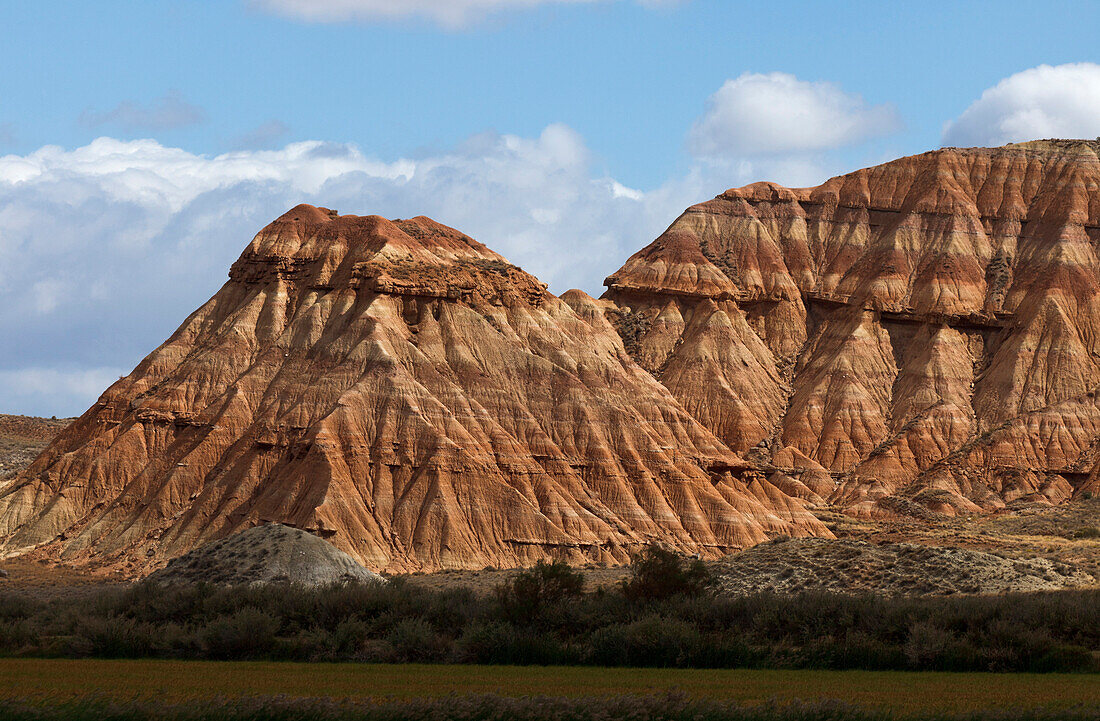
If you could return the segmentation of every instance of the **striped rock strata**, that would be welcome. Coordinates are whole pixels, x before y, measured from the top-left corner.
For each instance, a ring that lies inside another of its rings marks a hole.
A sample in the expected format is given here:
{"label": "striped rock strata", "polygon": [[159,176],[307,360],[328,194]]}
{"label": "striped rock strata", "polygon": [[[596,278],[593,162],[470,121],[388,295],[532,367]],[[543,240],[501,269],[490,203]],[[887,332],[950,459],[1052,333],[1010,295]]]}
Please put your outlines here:
{"label": "striped rock strata", "polygon": [[317,533],[371,569],[393,571],[529,564],[539,558],[620,562],[645,541],[660,540],[685,552],[714,556],[777,535],[830,534],[806,509],[806,502],[780,490],[697,420],[626,353],[619,337],[598,311],[581,316],[529,275],[469,237],[425,218],[391,221],[299,205],[260,232],[232,267],[228,283],[129,375],[118,381],[0,495],[0,554],[29,553],[144,573],[197,546],[265,522],[281,522]]}
{"label": "striped rock strata", "polygon": [[968,513],[996,509],[1018,499],[1056,503],[1100,486],[1100,166],[1097,142],[1038,141],[992,149],[942,149],[834,178],[815,188],[789,189],[765,182],[735,189],[687,210],[666,232],[607,279],[603,300],[569,295],[576,306],[599,310],[617,327],[630,354],[666,386],[687,410],[735,451],[769,470],[775,486],[814,502],[830,502],[857,514]]}

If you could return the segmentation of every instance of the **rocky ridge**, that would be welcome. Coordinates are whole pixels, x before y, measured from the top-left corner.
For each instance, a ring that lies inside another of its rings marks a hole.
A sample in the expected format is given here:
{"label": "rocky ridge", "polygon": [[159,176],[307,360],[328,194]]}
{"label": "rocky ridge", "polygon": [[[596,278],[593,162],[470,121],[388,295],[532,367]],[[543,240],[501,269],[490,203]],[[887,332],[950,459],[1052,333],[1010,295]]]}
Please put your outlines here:
{"label": "rocky ridge", "polygon": [[1038,141],[997,148],[948,148],[898,160],[831,179],[817,188],[791,189],[765,182],[734,189],[686,210],[661,237],[634,255],[606,281],[609,290],[595,306],[616,327],[631,355],[665,385],[687,410],[732,448],[770,473],[769,480],[790,495],[867,516],[974,513],[999,509],[1012,502],[1058,503],[1097,490],[1100,456],[1100,168],[1096,142]]}
{"label": "rocky ridge", "polygon": [[141,575],[194,548],[264,522],[285,523],[321,536],[368,568],[391,571],[520,566],[545,557],[615,563],[651,539],[710,558],[779,535],[830,534],[802,500],[780,490],[682,408],[669,392],[631,359],[611,325],[589,307],[577,313],[535,279],[473,239],[427,218],[403,220],[349,216],[303,204],[260,231],[231,268],[227,284],[128,375],[114,384],[0,495],[0,554],[33,554]]}

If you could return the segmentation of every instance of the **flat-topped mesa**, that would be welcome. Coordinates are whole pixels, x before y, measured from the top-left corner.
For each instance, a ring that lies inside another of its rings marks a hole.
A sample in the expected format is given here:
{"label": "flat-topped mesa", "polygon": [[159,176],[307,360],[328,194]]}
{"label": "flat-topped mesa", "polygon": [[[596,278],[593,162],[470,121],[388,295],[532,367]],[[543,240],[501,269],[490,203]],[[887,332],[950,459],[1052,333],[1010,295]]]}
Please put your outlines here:
{"label": "flat-topped mesa", "polygon": [[277,278],[299,288],[326,291],[340,287],[363,288],[376,292],[398,295],[470,300],[474,294],[495,303],[522,301],[538,305],[546,292],[546,286],[472,238],[425,217],[393,221],[377,216],[338,215],[335,211],[300,204],[261,231],[230,270],[230,279],[247,283],[265,283]]}
{"label": "flat-topped mesa", "polygon": [[824,496],[859,513],[894,513],[912,499],[943,512],[970,512],[1002,506],[1016,499],[1059,501],[1079,491],[1080,460],[1100,434],[1094,399],[1100,380],[1100,142],[1045,140],[994,148],[941,149],[833,178],[814,188],[790,189],[766,182],[733,189],[685,211],[660,238],[634,255],[607,280],[608,315],[637,361],[657,376],[686,408],[732,448],[764,463],[791,453],[833,476],[837,487]]}
{"label": "flat-topped mesa", "polygon": [[809,499],[783,492],[684,410],[664,387],[632,361],[594,299],[571,294],[582,315],[548,292],[543,284],[471,238],[426,218],[406,220],[348,216],[300,205],[262,230],[235,263],[224,287],[57,439],[0,496],[0,554],[31,553],[72,563],[107,565],[138,576],[195,547],[262,523],[276,522],[315,532],[371,569],[397,571],[525,565],[544,558],[617,563],[650,540],[709,557],[777,535],[830,534],[807,509]]}

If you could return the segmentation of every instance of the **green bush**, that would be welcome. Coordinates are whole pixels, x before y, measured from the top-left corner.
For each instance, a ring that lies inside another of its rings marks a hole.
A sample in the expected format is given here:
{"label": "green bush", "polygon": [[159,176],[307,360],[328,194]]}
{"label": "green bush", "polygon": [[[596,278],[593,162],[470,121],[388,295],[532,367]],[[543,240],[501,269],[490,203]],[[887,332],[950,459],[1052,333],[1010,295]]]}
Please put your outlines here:
{"label": "green bush", "polygon": [[[546,575],[507,602],[479,596],[469,590],[433,591],[398,582],[379,586],[240,588],[205,586],[163,589],[145,584],[41,603],[24,603],[16,591],[0,590],[0,655],[88,657],[460,662],[522,664],[596,664],[648,666],[1076,672],[1100,670],[1100,589],[980,597],[890,598],[825,594],[727,596],[691,590],[642,564],[621,591],[576,592],[575,587],[545,583]],[[691,562],[676,558],[681,572]],[[537,612],[517,613],[519,608],[538,608]]]}
{"label": "green bush", "polygon": [[439,662],[449,653],[449,645],[445,638],[436,633],[425,620],[417,618],[399,620],[388,634],[387,639],[393,650],[394,656],[393,660],[399,662]]}
{"label": "green bush", "polygon": [[274,650],[277,642],[276,635],[279,625],[278,620],[271,615],[258,609],[245,607],[228,617],[219,618],[206,626],[202,634],[202,643],[207,657],[214,659],[232,659],[267,658]]}
{"label": "green bush", "polygon": [[596,631],[592,636],[589,643],[590,652],[587,660],[595,665],[610,666],[669,667],[689,665],[692,651],[700,645],[700,635],[697,630],[685,622],[653,615],[628,624],[610,626]]}
{"label": "green bush", "polygon": [[563,561],[557,560],[551,563],[540,560],[532,567],[519,572],[507,583],[499,586],[494,590],[498,600],[508,617],[521,619],[532,614],[536,614],[546,607],[580,596],[584,587],[584,575]]}
{"label": "green bush", "polygon": [[474,624],[468,627],[456,642],[453,659],[460,663],[515,665],[557,665],[575,663],[575,659],[562,644],[554,638],[530,629],[517,628],[509,623],[491,622]]}
{"label": "green bush", "polygon": [[697,559],[690,561],[675,552],[655,544],[650,544],[632,558],[629,577],[622,582],[622,592],[628,598],[635,601],[648,601],[664,599],[676,596],[693,597],[699,595],[712,585],[713,579],[705,563]]}

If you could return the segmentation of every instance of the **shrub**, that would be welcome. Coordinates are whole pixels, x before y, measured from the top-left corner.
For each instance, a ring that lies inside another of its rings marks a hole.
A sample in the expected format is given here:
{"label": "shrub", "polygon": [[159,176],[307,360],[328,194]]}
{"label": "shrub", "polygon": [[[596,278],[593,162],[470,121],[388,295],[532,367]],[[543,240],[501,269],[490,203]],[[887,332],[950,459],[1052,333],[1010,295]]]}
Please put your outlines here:
{"label": "shrub", "polygon": [[401,620],[394,625],[387,638],[393,649],[395,662],[434,662],[442,660],[449,652],[449,644],[435,632],[427,622],[418,618]]}
{"label": "shrub", "polygon": [[460,663],[516,665],[557,665],[575,661],[559,641],[545,634],[528,629],[517,628],[509,623],[491,622],[469,626],[455,644],[453,659]]}
{"label": "shrub", "polygon": [[617,666],[666,667],[687,665],[691,651],[699,646],[700,636],[695,628],[684,622],[653,615],[627,625],[616,625],[598,630],[591,636],[589,662],[598,665]]}
{"label": "shrub", "polygon": [[498,586],[495,590],[498,600],[510,617],[519,618],[538,613],[543,607],[581,596],[584,586],[584,575],[559,559],[551,563],[540,560],[532,567],[518,573],[508,583]]}
{"label": "shrub", "polygon": [[648,601],[664,599],[675,596],[693,597],[700,594],[713,584],[713,578],[707,566],[699,559],[689,561],[675,552],[655,544],[650,544],[632,558],[630,577],[622,582],[621,590],[626,597],[635,601]]}
{"label": "shrub", "polygon": [[276,644],[276,634],[279,624],[278,620],[269,614],[254,608],[244,608],[231,616],[218,619],[207,626],[203,635],[203,646],[208,657],[214,659],[230,659],[263,658],[271,654]]}

